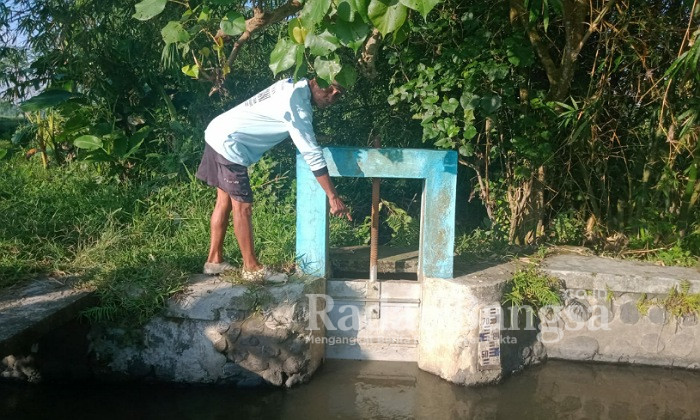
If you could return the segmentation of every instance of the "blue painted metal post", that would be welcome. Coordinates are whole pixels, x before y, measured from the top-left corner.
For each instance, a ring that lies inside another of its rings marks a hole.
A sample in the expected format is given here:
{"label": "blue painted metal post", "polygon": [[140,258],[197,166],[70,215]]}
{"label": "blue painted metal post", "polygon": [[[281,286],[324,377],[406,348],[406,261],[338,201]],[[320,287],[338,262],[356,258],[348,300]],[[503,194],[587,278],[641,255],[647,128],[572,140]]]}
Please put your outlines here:
{"label": "blue painted metal post", "polygon": [[328,277],[330,268],[327,264],[329,248],[328,239],[328,203],[325,193],[316,180],[313,174],[301,155],[297,153],[297,207],[296,230],[296,256],[298,265],[304,273],[319,277]]}
{"label": "blue painted metal post", "polygon": [[[377,149],[335,147],[323,149],[330,176],[394,178],[416,178],[425,180],[422,204],[419,273],[419,277],[451,278],[453,274],[453,261],[457,160],[457,152],[413,149]],[[330,268],[328,262],[328,206],[325,194],[302,157],[297,154],[297,255],[302,271],[310,275],[328,276]]]}
{"label": "blue painted metal post", "polygon": [[[455,220],[456,183],[456,173],[457,157],[455,152],[454,156],[454,173],[444,170],[443,166],[432,166],[425,179],[423,196],[424,204],[421,219],[420,265],[421,269],[419,275],[437,278],[453,278],[453,267]],[[451,161],[450,156],[445,156]]]}

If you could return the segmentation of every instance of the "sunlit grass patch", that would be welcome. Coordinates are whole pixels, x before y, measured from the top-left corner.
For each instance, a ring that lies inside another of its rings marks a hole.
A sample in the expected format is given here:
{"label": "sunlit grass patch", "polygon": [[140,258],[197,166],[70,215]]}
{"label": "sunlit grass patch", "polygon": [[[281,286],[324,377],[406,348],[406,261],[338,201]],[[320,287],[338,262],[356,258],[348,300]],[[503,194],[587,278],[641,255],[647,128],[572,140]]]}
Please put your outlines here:
{"label": "sunlit grass patch", "polygon": [[[97,288],[101,304],[85,313],[94,320],[129,323],[143,322],[159,310],[168,297],[181,290],[189,275],[201,271],[209,247],[209,220],[215,197],[215,191],[194,179],[164,179],[152,178],[131,182],[104,181],[98,184],[89,167],[75,164],[61,170],[47,171],[32,162],[13,160],[0,169],[0,288],[28,280],[36,276],[56,273],[76,275]],[[295,212],[293,201],[265,200],[253,208],[256,248],[263,263],[291,271],[294,258]],[[225,257],[238,266],[242,263],[232,225],[225,242]]]}

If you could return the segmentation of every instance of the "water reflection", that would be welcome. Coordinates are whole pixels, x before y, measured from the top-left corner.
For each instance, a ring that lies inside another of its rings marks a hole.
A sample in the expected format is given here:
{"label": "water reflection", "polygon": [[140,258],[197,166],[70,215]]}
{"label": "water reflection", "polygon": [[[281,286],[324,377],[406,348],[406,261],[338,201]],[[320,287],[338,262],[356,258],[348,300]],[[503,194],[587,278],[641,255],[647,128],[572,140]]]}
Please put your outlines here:
{"label": "water reflection", "polygon": [[288,390],[245,390],[216,387],[175,387],[132,385],[53,386],[47,385],[39,387],[0,383],[0,419],[29,418],[119,419],[128,418],[243,419],[252,418],[277,419],[463,419],[467,418],[494,419],[610,418],[615,419],[639,418],[700,419],[700,372],[623,366],[579,364],[552,361],[508,379],[500,385],[477,388],[467,388],[454,385],[419,370],[415,364],[391,362],[359,362],[331,360],[326,363],[309,384]]}

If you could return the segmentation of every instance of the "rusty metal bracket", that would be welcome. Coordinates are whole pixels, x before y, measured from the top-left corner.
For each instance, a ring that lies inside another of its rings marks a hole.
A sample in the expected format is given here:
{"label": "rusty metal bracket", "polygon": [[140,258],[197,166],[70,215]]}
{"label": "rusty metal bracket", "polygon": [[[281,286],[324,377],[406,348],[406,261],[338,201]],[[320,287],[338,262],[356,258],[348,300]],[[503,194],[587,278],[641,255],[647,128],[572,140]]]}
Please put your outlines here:
{"label": "rusty metal bracket", "polygon": [[367,281],[367,303],[365,307],[370,315],[370,319],[379,319],[381,316],[381,282],[375,281]]}

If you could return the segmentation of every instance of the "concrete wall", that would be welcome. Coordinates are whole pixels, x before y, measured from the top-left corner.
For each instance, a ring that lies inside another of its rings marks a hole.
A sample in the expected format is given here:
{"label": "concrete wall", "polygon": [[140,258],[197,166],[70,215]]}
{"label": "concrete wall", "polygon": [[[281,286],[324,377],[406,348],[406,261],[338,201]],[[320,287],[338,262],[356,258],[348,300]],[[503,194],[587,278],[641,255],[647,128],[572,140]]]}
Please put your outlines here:
{"label": "concrete wall", "polygon": [[[403,361],[416,361],[420,368],[452,382],[464,385],[472,385],[496,382],[506,375],[520,370],[525,366],[538,363],[545,357],[544,347],[536,339],[537,329],[517,331],[499,331],[503,320],[500,305],[505,287],[513,273],[513,264],[501,264],[493,266],[461,268],[456,278],[446,279],[425,277],[423,281],[387,280],[373,283],[363,279],[332,279],[327,281],[327,292],[332,303],[328,315],[326,354],[328,358],[364,360]],[[485,312],[489,313],[489,335],[483,324]],[[480,357],[484,351],[489,355],[486,359]]]}
{"label": "concrete wall", "polygon": [[557,359],[631,363],[700,369],[700,328],[696,314],[688,314],[679,318],[671,315],[662,304],[672,287],[680,290],[681,281],[689,282],[691,294],[700,292],[700,273],[696,269],[676,267],[660,267],[646,263],[615,260],[589,256],[560,255],[546,259],[541,270],[563,281],[564,306],[542,314],[541,338],[545,345],[548,357]]}

